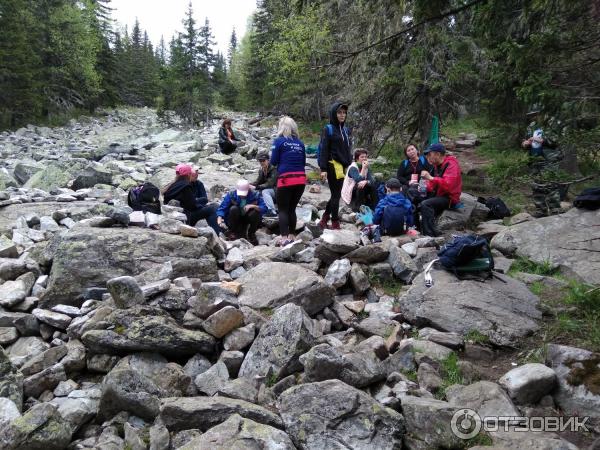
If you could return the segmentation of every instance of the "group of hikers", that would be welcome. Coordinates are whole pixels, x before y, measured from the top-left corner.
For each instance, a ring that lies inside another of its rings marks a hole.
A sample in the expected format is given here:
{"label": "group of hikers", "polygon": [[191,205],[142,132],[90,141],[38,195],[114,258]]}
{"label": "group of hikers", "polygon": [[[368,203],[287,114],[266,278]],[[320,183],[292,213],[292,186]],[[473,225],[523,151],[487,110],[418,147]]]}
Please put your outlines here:
{"label": "group of hikers", "polygon": [[[416,234],[416,229],[426,236],[438,236],[439,232],[435,225],[435,217],[445,210],[458,206],[462,185],[460,168],[457,159],[447,154],[444,146],[439,143],[430,144],[421,155],[415,145],[408,145],[404,151],[406,158],[398,168],[396,176],[383,183],[376,181],[370,168],[367,150],[360,148],[353,151],[351,134],[346,124],[348,105],[338,101],[332,105],[328,124],[323,128],[317,156],[321,180],[329,185],[330,197],[318,225],[323,229],[340,229],[340,200],[344,199],[363,221],[363,233],[376,242],[381,240],[381,235]],[[297,222],[296,209],[307,185],[305,144],[300,140],[296,122],[291,117],[285,116],[279,120],[277,132],[269,153],[263,152],[256,157],[260,165],[255,183],[242,179],[237,181],[235,188],[226,193],[220,204],[209,203],[205,187],[198,178],[198,170],[187,164],[177,165],[175,180],[163,189],[164,203],[177,200],[184,211],[189,225],[194,225],[201,219],[205,219],[218,235],[222,231],[228,239],[246,238],[253,244],[257,244],[256,232],[263,217],[278,217],[280,235],[279,244],[283,246],[294,241]],[[231,119],[225,119],[219,131],[219,145],[222,152],[229,153],[235,149],[238,143],[231,128]]]}

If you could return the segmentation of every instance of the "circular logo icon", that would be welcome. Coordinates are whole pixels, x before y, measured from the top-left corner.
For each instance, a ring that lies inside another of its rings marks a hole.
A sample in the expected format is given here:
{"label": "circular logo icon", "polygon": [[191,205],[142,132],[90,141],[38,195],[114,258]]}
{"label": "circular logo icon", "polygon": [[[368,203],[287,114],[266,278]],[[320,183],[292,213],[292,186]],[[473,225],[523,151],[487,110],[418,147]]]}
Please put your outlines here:
{"label": "circular logo icon", "polygon": [[482,422],[480,417],[477,412],[471,409],[465,408],[456,411],[451,420],[451,428],[454,435],[461,439],[470,439],[478,435],[482,427]]}

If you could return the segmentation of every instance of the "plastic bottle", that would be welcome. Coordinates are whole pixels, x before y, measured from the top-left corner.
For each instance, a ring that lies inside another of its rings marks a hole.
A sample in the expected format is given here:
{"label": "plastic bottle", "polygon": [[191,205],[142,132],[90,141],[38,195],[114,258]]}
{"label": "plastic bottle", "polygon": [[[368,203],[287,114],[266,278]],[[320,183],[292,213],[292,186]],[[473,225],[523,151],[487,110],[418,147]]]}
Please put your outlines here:
{"label": "plastic bottle", "polygon": [[419,182],[418,191],[421,197],[425,197],[427,192],[427,181],[423,178],[421,178]]}

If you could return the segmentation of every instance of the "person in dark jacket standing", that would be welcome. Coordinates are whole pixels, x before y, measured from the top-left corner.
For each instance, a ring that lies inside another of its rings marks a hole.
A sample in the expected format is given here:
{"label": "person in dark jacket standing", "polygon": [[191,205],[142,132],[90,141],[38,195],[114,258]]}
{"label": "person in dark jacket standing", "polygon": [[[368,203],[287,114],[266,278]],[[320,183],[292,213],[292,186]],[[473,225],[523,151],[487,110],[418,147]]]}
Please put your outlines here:
{"label": "person in dark jacket standing", "polygon": [[204,196],[199,199],[196,195],[196,191],[197,187],[192,184],[192,178],[197,179],[197,173],[191,166],[184,164],[180,164],[176,166],[176,176],[175,180],[163,189],[164,203],[166,204],[172,200],[177,200],[184,211],[189,225],[193,226],[201,219],[206,219],[208,224],[218,235],[220,230],[217,224],[216,213],[216,206],[207,204],[206,192],[203,185]]}
{"label": "person in dark jacket standing", "polygon": [[237,147],[238,143],[232,129],[232,124],[231,119],[225,119],[222,123],[218,136],[218,143],[222,153],[229,154],[235,151]]}
{"label": "person in dark jacket standing", "polygon": [[328,222],[331,217],[332,222],[330,229],[340,229],[339,214],[339,205],[343,183],[347,167],[351,164],[352,160],[350,136],[345,124],[348,110],[348,105],[340,102],[337,102],[332,105],[330,112],[330,124],[325,127],[322,133],[321,139],[319,161],[318,161],[321,172],[321,177],[322,181],[327,181],[331,192],[324,214],[318,225],[322,228],[329,228]]}
{"label": "person in dark jacket standing", "polygon": [[277,214],[277,209],[275,205],[275,191],[277,180],[277,170],[270,162],[268,153],[264,152],[257,155],[257,159],[260,165],[257,178],[251,188],[261,193],[264,202],[269,211],[265,215],[265,217],[275,217]]}
{"label": "person in dark jacket standing", "polygon": [[297,219],[295,210],[305,189],[306,182],[305,167],[306,161],[305,144],[299,139],[297,124],[292,118],[285,116],[279,122],[277,136],[271,147],[271,163],[276,166],[278,175],[276,195],[278,207],[279,225],[281,236],[281,246],[293,242]]}

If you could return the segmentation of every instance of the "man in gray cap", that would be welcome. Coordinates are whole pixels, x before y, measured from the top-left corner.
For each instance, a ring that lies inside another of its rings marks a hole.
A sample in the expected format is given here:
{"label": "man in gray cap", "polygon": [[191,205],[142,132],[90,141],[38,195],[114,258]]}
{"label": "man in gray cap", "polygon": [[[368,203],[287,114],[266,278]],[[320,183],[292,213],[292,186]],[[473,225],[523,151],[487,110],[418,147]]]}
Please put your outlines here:
{"label": "man in gray cap", "polygon": [[263,217],[273,217],[277,216],[277,209],[275,205],[275,192],[277,180],[277,168],[270,164],[269,154],[266,152],[260,152],[257,156],[260,166],[257,178],[252,187],[255,190],[261,194],[268,211]]}

